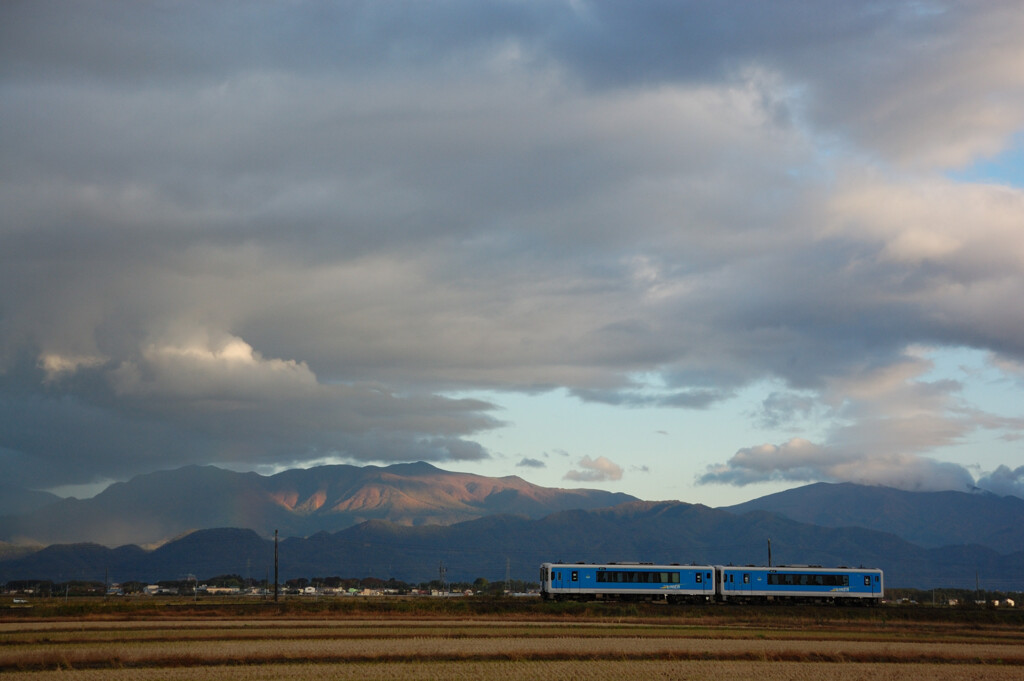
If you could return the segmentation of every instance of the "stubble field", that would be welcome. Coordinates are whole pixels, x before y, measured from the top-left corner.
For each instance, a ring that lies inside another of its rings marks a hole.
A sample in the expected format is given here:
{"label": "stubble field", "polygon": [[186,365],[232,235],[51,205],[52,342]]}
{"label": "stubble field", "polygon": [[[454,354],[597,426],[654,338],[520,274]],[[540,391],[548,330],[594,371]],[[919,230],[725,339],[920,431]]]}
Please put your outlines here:
{"label": "stubble field", "polygon": [[383,607],[372,613],[351,610],[253,609],[249,610],[177,609],[38,615],[24,611],[0,617],[0,673],[7,679],[155,680],[186,679],[266,680],[335,679],[403,680],[408,679],[731,679],[1024,679],[1024,630],[1016,620],[953,621],[931,613],[922,618],[852,613],[840,608],[748,610],[714,606],[683,610],[640,608],[623,613],[621,609],[592,607],[566,613],[536,605],[503,613],[396,610]]}

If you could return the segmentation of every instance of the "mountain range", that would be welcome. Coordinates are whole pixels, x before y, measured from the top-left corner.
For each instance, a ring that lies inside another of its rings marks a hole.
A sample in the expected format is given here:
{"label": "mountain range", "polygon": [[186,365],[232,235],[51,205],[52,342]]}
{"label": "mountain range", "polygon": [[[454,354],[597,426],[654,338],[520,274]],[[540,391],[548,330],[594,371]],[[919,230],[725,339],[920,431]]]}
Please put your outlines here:
{"label": "mountain range", "polygon": [[[808,564],[882,567],[888,586],[974,588],[977,579],[985,590],[1018,590],[1024,587],[1024,550],[1007,555],[976,545],[927,550],[891,534],[858,528],[828,528],[803,524],[773,513],[758,511],[742,514],[679,502],[631,502],[606,509],[560,511],[539,519],[507,515],[494,515],[451,525],[409,526],[374,519],[338,532],[286,538],[279,543],[280,576],[283,581],[294,577],[373,576],[415,583],[438,578],[442,564],[450,581],[471,581],[480,576],[496,582],[506,575],[534,582],[539,564],[545,561],[589,561],[766,564],[768,538],[774,553],[772,564]],[[18,559],[0,562],[0,580],[26,579],[139,581],[182,580],[193,574],[202,578],[228,573],[262,580],[273,568],[274,542],[246,529],[199,530],[149,552],[133,545],[109,549],[95,544],[54,545]]]}
{"label": "mountain range", "polygon": [[[280,561],[282,578],[328,576],[395,578],[412,582],[434,580],[442,563],[450,580],[502,579],[508,566],[514,578],[533,580],[539,563],[548,560],[758,564],[774,564],[865,565],[885,569],[888,586],[985,588],[996,590],[1024,590],[1024,502],[1018,498],[953,492],[906,492],[883,487],[818,483],[719,510],[677,501],[651,502],[594,490],[560,490],[536,487],[516,477],[496,479],[446,471],[421,463],[384,467],[326,467],[265,477],[199,466],[140,477],[113,487],[91,500],[63,500],[21,515],[0,518],[0,540],[18,536],[9,528],[44,529],[49,522],[67,522],[74,539],[0,559],[0,580],[34,578],[150,581],[232,573],[262,579],[273,564],[273,529],[281,528]],[[152,549],[97,540],[132,533],[151,543],[173,531],[181,535]],[[116,521],[113,533],[102,525]]]}
{"label": "mountain range", "polygon": [[986,492],[966,493],[953,491],[915,492],[880,486],[868,486],[849,483],[817,483],[757,498],[725,509],[740,514],[756,510],[773,512],[803,523],[835,528],[854,527],[885,530],[913,543],[930,548],[961,544],[978,544],[1002,553],[1024,550],[1024,499],[1014,496],[999,496]]}
{"label": "mountain range", "polygon": [[598,490],[545,488],[527,482],[516,476],[496,478],[443,470],[422,462],[383,467],[338,465],[288,470],[270,476],[230,471],[211,466],[192,466],[144,475],[112,485],[91,499],[59,499],[43,506],[33,502],[23,513],[0,516],[0,541],[39,544],[90,542],[110,546],[128,544],[155,545],[194,530],[227,527],[251,529],[266,538],[278,530],[285,536],[307,536],[320,532],[334,532],[371,519],[384,520],[401,525],[447,525],[495,514],[519,514],[535,519],[564,509],[595,509],[637,499],[629,495]]}

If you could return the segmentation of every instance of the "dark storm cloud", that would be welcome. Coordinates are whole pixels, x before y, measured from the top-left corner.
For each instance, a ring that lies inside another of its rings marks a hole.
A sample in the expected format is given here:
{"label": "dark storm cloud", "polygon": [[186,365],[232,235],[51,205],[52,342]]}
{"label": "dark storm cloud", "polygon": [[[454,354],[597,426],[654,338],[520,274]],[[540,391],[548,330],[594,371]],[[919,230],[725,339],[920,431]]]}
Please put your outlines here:
{"label": "dark storm cloud", "polygon": [[142,87],[165,81],[228,78],[251,69],[311,72],[393,67],[414,69],[419,61],[442,61],[455,55],[488,49],[495,42],[536,29],[541,17],[526,4],[513,2],[483,3],[463,1],[426,3],[357,1],[341,2],[224,2],[142,3],[93,0],[71,3],[44,0],[5,4],[1,75],[31,80],[86,79]]}
{"label": "dark storm cloud", "polygon": [[[572,21],[558,26],[557,39],[545,46],[591,84],[609,87],[633,87],[640,83],[712,82],[732,79],[752,68],[784,73],[792,87],[808,93],[797,106],[786,97],[765,99],[764,104],[775,111],[776,123],[802,119],[831,132],[849,135],[858,143],[907,160],[961,164],[980,148],[989,153],[998,149],[1006,134],[1017,127],[1015,116],[1022,104],[1019,91],[1008,99],[987,97],[985,93],[1009,80],[1020,86],[1019,78],[1006,73],[1020,53],[1016,38],[1020,8],[1013,2],[995,2],[982,7],[971,2],[882,2],[878,3],[820,2],[812,6],[798,0],[768,3],[726,2],[719,3],[664,1],[645,3],[641,7],[608,0],[578,3],[579,11]],[[956,135],[957,139],[939,143],[941,134]]]}
{"label": "dark storm cloud", "polygon": [[262,465],[315,461],[336,457],[375,461],[434,460],[476,460],[490,456],[480,445],[459,437],[498,424],[485,413],[492,405],[476,400],[456,400],[430,396],[397,396],[375,386],[326,385],[318,383],[305,366],[255,357],[249,348],[237,343],[217,354],[196,348],[150,348],[139,361],[75,370],[73,377],[43,376],[42,369],[28,370],[18,363],[0,378],[6,453],[0,454],[0,473],[36,487],[64,480],[86,480],[167,465],[215,461],[227,464]]}
{"label": "dark storm cloud", "polygon": [[[580,398],[621,406],[710,409],[760,379],[774,379],[835,408],[882,370],[915,366],[906,349],[915,344],[987,348],[1003,358],[1024,358],[1023,313],[1005,303],[1024,294],[1019,227],[1024,201],[1018,189],[952,184],[931,172],[1000,149],[1024,113],[1019,14],[1012,4],[762,3],[466,2],[439,3],[4,3],[0,9],[0,327],[1,473],[35,486],[111,478],[187,462],[298,463],[338,457],[361,461],[482,459],[488,455],[472,436],[497,425],[486,402],[441,398],[443,391],[482,388],[534,391],[563,387]],[[848,429],[834,428],[820,447],[854,456],[878,424],[915,457],[983,422],[920,389],[847,400]],[[887,420],[870,406],[895,404],[899,394],[927,407],[928,418]],[[776,425],[810,407],[775,400],[764,412]],[[730,470],[772,477],[751,454]],[[583,466],[580,477],[609,475]]]}

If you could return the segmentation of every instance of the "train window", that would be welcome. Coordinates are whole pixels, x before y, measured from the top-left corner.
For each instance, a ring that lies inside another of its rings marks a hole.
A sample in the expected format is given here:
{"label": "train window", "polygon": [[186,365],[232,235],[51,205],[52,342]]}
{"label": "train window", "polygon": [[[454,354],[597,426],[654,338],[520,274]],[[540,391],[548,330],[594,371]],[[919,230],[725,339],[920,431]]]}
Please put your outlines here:
{"label": "train window", "polygon": [[750,575],[746,572],[743,576],[743,583],[748,584],[746,583],[750,583]]}
{"label": "train window", "polygon": [[702,573],[696,573],[695,578],[696,583],[702,583],[702,579],[703,577]]}
{"label": "train window", "polygon": [[870,586],[871,584],[871,579],[870,575],[865,575],[864,580],[864,585],[866,586]]}
{"label": "train window", "polygon": [[578,581],[578,571],[573,570],[571,573],[571,581],[575,582]]}
{"label": "train window", "polygon": [[[768,575],[767,583],[771,585],[831,587],[839,586],[844,587],[849,586],[849,579],[848,575],[822,574],[802,574],[772,573]],[[865,584],[869,584],[866,580]]]}
{"label": "train window", "polygon": [[632,571],[600,570],[596,574],[596,581],[602,583],[671,583],[676,584],[680,583],[680,573],[676,572]]}

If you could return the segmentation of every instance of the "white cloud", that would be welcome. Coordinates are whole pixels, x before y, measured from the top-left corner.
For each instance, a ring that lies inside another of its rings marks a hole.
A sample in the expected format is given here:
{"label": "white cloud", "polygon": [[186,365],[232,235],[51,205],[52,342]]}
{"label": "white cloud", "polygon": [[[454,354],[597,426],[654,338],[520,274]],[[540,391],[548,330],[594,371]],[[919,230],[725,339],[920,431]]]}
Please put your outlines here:
{"label": "white cloud", "polygon": [[623,473],[623,468],[602,455],[593,460],[588,456],[583,456],[576,464],[580,467],[566,473],[563,479],[578,482],[600,482],[621,480]]}
{"label": "white cloud", "polygon": [[994,471],[979,478],[977,482],[977,487],[1002,496],[1011,495],[1024,498],[1024,465],[1012,470],[1004,465],[999,467]]}
{"label": "white cloud", "polygon": [[974,487],[974,480],[965,468],[957,464],[937,461],[913,454],[867,454],[860,456],[822,446],[797,438],[780,445],[766,444],[740,450],[724,464],[712,466],[697,479],[699,484],[724,484],[743,485],[768,481],[817,482],[852,482],[861,484],[880,485],[915,491],[933,491],[946,490],[969,491]]}
{"label": "white cloud", "polygon": [[881,260],[916,267],[926,263],[942,268],[937,273],[960,279],[967,283],[976,278],[1019,276],[1024,263],[1024,245],[1018,237],[1020,216],[1024,211],[1024,191],[1006,186],[959,183],[932,177],[899,182],[891,179],[867,175],[845,181],[830,201],[831,216],[828,234],[879,245]]}
{"label": "white cloud", "polygon": [[215,342],[186,345],[150,344],[143,348],[139,360],[122,362],[110,375],[117,394],[127,397],[146,395],[166,396],[181,399],[260,399],[265,396],[280,399],[306,396],[318,388],[316,377],[305,363],[292,360],[266,359],[242,339],[228,336]]}
{"label": "white cloud", "polygon": [[950,380],[927,381],[925,377],[933,368],[928,348],[914,348],[899,361],[828,380],[818,398],[831,409],[826,421],[831,423],[823,442],[817,443],[798,437],[779,445],[767,443],[738,450],[727,462],[710,466],[697,479],[700,484],[712,483],[742,485],[773,480],[851,482],[883,485],[912,490],[971,490],[976,483],[965,465],[933,459],[927,453],[960,442],[978,430],[1018,432],[1024,429],[1024,421],[997,417],[965,406],[960,396],[960,383]]}
{"label": "white cloud", "polygon": [[46,374],[45,381],[50,382],[58,380],[63,376],[76,373],[83,368],[94,368],[102,365],[106,362],[106,358],[94,356],[76,356],[47,353],[39,356],[39,364]]}

